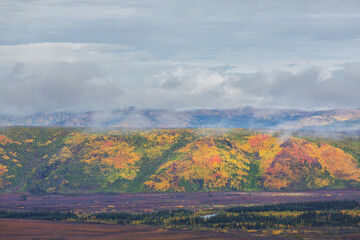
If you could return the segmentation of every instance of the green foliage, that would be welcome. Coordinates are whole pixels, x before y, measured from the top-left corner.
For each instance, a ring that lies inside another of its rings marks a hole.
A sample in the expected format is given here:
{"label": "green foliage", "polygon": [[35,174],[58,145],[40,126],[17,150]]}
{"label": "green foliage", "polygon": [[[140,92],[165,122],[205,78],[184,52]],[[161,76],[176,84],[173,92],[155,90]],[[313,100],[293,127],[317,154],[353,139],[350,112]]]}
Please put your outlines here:
{"label": "green foliage", "polygon": [[261,171],[259,162],[252,159],[248,164],[248,172],[247,177],[245,181],[245,189],[243,190],[250,190],[248,191],[257,190],[261,190],[262,188],[262,173]]}
{"label": "green foliage", "polygon": [[286,203],[274,204],[270,205],[248,206],[241,206],[229,208],[227,212],[239,213],[244,212],[254,212],[275,211],[279,212],[290,211],[313,211],[336,210],[340,210],[360,208],[360,202],[352,200],[341,200],[337,201],[316,201],[308,202]]}
{"label": "green foliage", "polygon": [[77,215],[71,212],[57,212],[59,211],[54,212],[50,211],[51,212],[41,211],[23,211],[19,212],[11,211],[0,211],[0,218],[13,218],[18,219],[16,218],[27,219],[48,220],[55,220],[57,221],[66,220],[70,218],[75,218],[78,216]]}

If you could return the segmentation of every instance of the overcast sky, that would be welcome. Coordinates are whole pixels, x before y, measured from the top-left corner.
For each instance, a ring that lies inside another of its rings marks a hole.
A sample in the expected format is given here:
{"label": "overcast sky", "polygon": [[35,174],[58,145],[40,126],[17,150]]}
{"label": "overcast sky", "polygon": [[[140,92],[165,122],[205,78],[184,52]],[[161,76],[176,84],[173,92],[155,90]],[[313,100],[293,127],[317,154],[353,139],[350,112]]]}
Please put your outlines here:
{"label": "overcast sky", "polygon": [[349,108],[360,108],[360,1],[342,0],[337,1],[327,0],[292,1],[270,0],[257,1],[225,0],[145,0],[141,1],[97,0],[60,1],[56,0],[0,0],[0,113],[21,113],[94,110],[126,107],[187,109],[204,108],[237,108],[245,106],[260,107],[314,109]]}

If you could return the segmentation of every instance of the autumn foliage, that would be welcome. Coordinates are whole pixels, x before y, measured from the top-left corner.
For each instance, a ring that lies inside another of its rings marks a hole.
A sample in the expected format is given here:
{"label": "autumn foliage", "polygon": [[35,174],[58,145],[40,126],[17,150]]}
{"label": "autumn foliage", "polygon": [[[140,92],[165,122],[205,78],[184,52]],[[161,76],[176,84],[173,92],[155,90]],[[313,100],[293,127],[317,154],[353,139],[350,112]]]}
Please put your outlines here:
{"label": "autumn foliage", "polygon": [[35,192],[72,192],[80,189],[85,192],[92,191],[134,192],[141,191],[207,191],[244,190],[248,191],[259,190],[297,190],[352,187],[360,186],[360,139],[325,140],[291,137],[285,140],[274,135],[240,129],[226,130],[204,129],[162,129],[135,131],[112,130],[101,132],[89,132],[79,129],[49,128],[14,128],[5,130],[0,135],[0,188],[9,191],[22,191],[31,190]]}
{"label": "autumn foliage", "polygon": [[267,187],[276,189],[295,188],[293,189],[320,188],[325,187],[331,184],[333,179],[350,180],[359,181],[360,171],[355,159],[351,155],[347,154],[341,150],[326,144],[321,144],[320,147],[315,144],[302,139],[292,138],[281,144],[282,150],[274,157],[273,161],[265,171],[264,184]]}
{"label": "autumn foliage", "polygon": [[236,189],[241,186],[241,182],[246,174],[246,162],[249,160],[244,157],[244,154],[235,144],[233,149],[223,149],[218,147],[215,142],[216,139],[211,137],[204,137],[193,143],[191,143],[177,151],[178,157],[174,160],[166,163],[160,167],[156,174],[152,175],[149,180],[145,183],[148,188],[158,191],[165,191],[169,190],[176,191],[183,191],[190,190],[192,185],[198,187],[198,190],[210,190],[231,188]]}
{"label": "autumn foliage", "polygon": [[133,179],[136,175],[138,168],[135,164],[141,157],[134,151],[135,147],[131,146],[123,140],[116,137],[107,136],[95,134],[73,133],[67,140],[64,147],[61,149],[60,153],[53,156],[52,162],[55,162],[59,160],[65,162],[75,158],[89,165],[96,165],[100,166],[100,172],[109,174],[112,181],[114,181],[118,178]]}
{"label": "autumn foliage", "polygon": [[8,171],[7,167],[0,164],[0,188],[3,188],[3,183],[2,176]]}

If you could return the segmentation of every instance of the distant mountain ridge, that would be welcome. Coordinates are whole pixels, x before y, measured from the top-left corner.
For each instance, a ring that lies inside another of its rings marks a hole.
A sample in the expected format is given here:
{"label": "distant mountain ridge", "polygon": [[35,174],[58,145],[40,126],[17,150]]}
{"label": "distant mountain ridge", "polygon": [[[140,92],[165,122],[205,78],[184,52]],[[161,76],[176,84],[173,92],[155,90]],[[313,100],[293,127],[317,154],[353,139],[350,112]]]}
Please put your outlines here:
{"label": "distant mountain ridge", "polygon": [[40,113],[22,116],[8,115],[0,115],[0,126],[51,126],[74,127],[109,127],[132,128],[220,128],[240,128],[277,129],[299,129],[312,130],[316,129],[325,130],[360,130],[360,109],[347,110],[341,109],[318,111],[309,111],[290,109],[259,109],[248,107],[236,109],[221,110],[215,109],[203,109],[197,110],[179,111],[164,109],[139,109],[131,107],[127,108],[107,111],[95,111],[76,113],[70,112]]}

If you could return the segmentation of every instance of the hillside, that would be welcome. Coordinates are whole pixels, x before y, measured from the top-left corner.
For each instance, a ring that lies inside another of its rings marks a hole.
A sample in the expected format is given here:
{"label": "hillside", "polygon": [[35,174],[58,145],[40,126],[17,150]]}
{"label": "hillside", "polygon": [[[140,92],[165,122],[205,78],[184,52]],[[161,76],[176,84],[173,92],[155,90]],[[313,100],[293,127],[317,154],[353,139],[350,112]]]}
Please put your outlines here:
{"label": "hillside", "polygon": [[162,109],[147,109],[127,108],[108,111],[95,111],[75,113],[69,112],[45,113],[40,113],[22,116],[8,115],[0,115],[0,126],[51,126],[74,127],[117,127],[133,129],[144,128],[247,128],[270,129],[301,129],[305,130],[360,131],[360,109],[346,110],[308,111],[289,109],[259,109],[248,107],[236,109],[222,110],[211,109],[205,110],[179,111]]}
{"label": "hillside", "polygon": [[288,137],[286,132],[257,132],[253,130],[237,129],[164,129],[123,131],[117,130],[95,131],[90,129],[66,128],[13,127],[0,129],[0,192],[61,193],[90,192],[196,191],[219,191],[290,190],[326,189],[339,188],[360,187],[360,138],[355,136],[343,136],[336,138],[312,137],[296,135]]}

